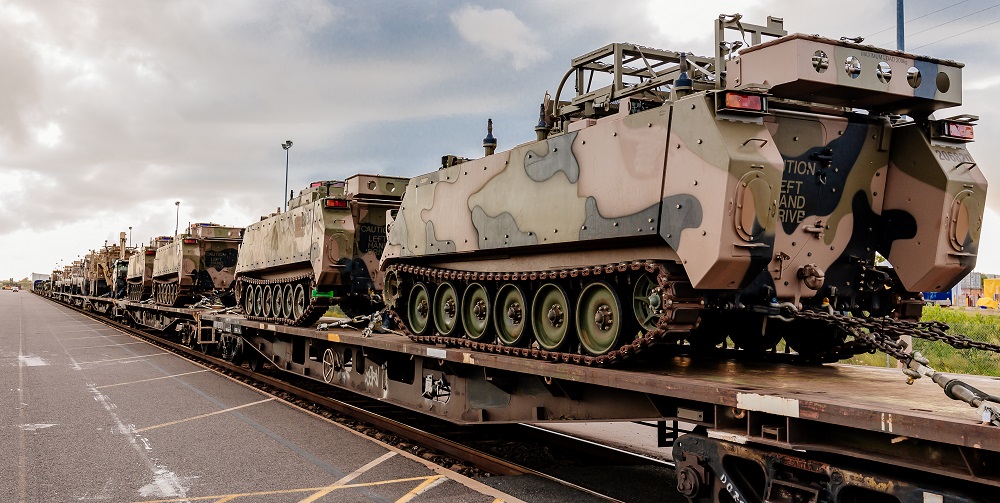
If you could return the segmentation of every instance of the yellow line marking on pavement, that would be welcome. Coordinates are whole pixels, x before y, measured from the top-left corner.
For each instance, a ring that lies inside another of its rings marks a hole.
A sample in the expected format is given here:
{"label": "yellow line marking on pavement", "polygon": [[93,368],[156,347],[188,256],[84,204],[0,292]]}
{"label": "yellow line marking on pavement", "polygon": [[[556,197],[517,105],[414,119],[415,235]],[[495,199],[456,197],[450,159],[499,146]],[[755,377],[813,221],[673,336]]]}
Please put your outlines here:
{"label": "yellow line marking on pavement", "polygon": [[154,378],[140,380],[128,382],[112,384],[100,386],[96,386],[95,389],[100,389],[133,384],[152,381],[172,378],[187,375],[206,372],[210,371],[206,369],[204,370],[195,371],[177,374]]}
{"label": "yellow line marking on pavement", "polygon": [[225,413],[263,403],[269,402],[275,400],[275,398],[270,398],[230,408],[179,420],[148,427],[134,430],[135,433],[147,431],[177,424],[195,420],[207,417]]}
{"label": "yellow line marking on pavement", "polygon": [[[289,494],[318,491],[324,489],[323,487],[310,487],[312,488],[292,489],[230,494],[158,500],[140,500],[133,503],[175,503],[193,501],[200,501],[213,500],[217,503],[225,501],[230,501],[237,498],[249,496],[259,496]],[[353,484],[348,484],[336,487],[338,489],[368,487],[391,484],[441,478],[441,475],[432,475],[381,481]]]}
{"label": "yellow line marking on pavement", "polygon": [[112,347],[139,344],[145,344],[145,342],[139,341],[140,342],[135,342],[114,344],[97,346],[79,347],[68,347],[65,349],[69,350],[90,349]]}
{"label": "yellow line marking on pavement", "polygon": [[323,489],[300,501],[299,503],[311,503],[326,495],[341,486],[356,478],[373,467],[396,455],[396,452],[390,451],[370,462]]}
{"label": "yellow line marking on pavement", "polygon": [[413,498],[417,496],[426,488],[443,477],[439,474],[427,479],[405,495],[394,502],[397,503],[406,503],[413,499]]}
{"label": "yellow line marking on pavement", "polygon": [[162,355],[171,355],[174,353],[164,352],[145,355],[138,355],[130,357],[111,359],[95,361],[81,362],[77,362],[78,365],[109,362],[125,360],[133,360],[148,357]]}

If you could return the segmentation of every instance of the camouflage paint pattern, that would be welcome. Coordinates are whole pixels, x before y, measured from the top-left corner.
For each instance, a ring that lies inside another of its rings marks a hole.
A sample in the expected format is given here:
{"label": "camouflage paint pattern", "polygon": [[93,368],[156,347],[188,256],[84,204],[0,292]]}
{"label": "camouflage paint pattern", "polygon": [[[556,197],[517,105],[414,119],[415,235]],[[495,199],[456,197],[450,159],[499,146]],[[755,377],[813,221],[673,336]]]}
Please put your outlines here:
{"label": "camouflage paint pattern", "polygon": [[[574,117],[563,133],[413,178],[389,230],[382,267],[397,261],[473,270],[493,267],[488,259],[525,261],[519,257],[540,256],[543,267],[571,267],[589,264],[583,252],[603,249],[616,260],[645,259],[673,260],[682,264],[694,288],[725,291],[742,289],[741,297],[752,302],[855,299],[837,306],[855,307],[858,294],[877,304],[875,251],[887,256],[906,291],[946,290],[974,267],[985,199],[986,181],[962,142],[930,137],[936,122],[926,118],[932,111],[960,104],[963,64],[795,33],[745,50],[727,64],[726,90],[766,91],[776,99],[762,120],[722,113],[712,91],[675,95],[663,105],[633,107],[623,98],[616,114],[597,119]],[[913,114],[915,121],[894,123],[877,112]]]}
{"label": "camouflage paint pattern", "polygon": [[[627,102],[619,105],[619,113],[599,119],[586,119],[573,122],[565,133],[413,178],[408,186],[401,207],[390,227],[383,262],[425,257],[432,261],[456,260],[451,254],[465,254],[461,259],[553,251],[639,247],[619,260],[667,259],[683,262],[695,288],[736,288],[764,267],[773,233],[782,162],[766,127],[758,121],[719,120],[711,97],[699,93],[669,104],[634,113]],[[565,263],[560,259],[559,268],[590,263]],[[476,270],[478,263],[470,262],[461,267]]]}
{"label": "camouflage paint pattern", "polygon": [[226,290],[232,287],[239,246],[244,229],[240,227],[229,227],[206,223],[193,224],[172,242],[156,249],[152,275],[155,280],[176,283],[183,287],[190,287],[192,291]]}
{"label": "camouflage paint pattern", "polygon": [[159,236],[151,239],[149,244],[143,247],[130,257],[128,263],[127,279],[130,283],[137,284],[141,284],[143,289],[147,290],[152,286],[153,266],[156,249],[173,241],[173,237],[163,236]]}
{"label": "camouflage paint pattern", "polygon": [[906,289],[912,291],[945,291],[973,270],[976,262],[986,198],[987,181],[963,143],[932,140],[917,124],[894,129],[883,212],[889,221],[886,226],[887,242],[880,250],[895,267]]}
{"label": "camouflage paint pattern", "polygon": [[312,273],[317,288],[327,292],[331,287],[349,287],[355,291],[382,290],[382,279],[378,269],[378,258],[384,245],[386,211],[397,207],[407,179],[375,175],[355,175],[344,181],[315,182],[290,201],[288,211],[263,217],[260,222],[248,226],[240,250],[236,271],[237,278],[246,275],[261,279],[289,278]]}

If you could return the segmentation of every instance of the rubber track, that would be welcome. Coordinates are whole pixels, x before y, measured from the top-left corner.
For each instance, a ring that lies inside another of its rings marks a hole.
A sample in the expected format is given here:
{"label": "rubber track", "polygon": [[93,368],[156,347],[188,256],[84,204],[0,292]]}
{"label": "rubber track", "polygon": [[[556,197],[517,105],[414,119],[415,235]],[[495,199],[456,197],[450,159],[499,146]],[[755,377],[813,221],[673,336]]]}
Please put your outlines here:
{"label": "rubber track", "polygon": [[[304,311],[302,316],[291,322],[285,317],[265,317],[252,315],[243,311],[246,319],[294,327],[311,326],[317,322],[329,308],[330,304],[328,299],[314,298],[310,296],[310,303]],[[289,278],[261,279],[244,276],[240,277],[236,286],[236,292],[242,292],[241,282],[247,283],[251,285],[268,285],[290,283],[306,280],[312,283],[313,273],[307,273]],[[242,309],[243,305],[242,300],[237,303]]]}
{"label": "rubber track", "polygon": [[545,280],[610,275],[642,270],[657,274],[657,283],[664,291],[664,306],[668,306],[658,319],[656,328],[639,335],[630,342],[599,356],[595,356],[566,352],[558,352],[529,347],[515,347],[499,344],[473,341],[463,337],[446,337],[438,335],[416,336],[411,333],[394,308],[389,311],[400,330],[414,342],[426,344],[468,348],[474,350],[556,362],[570,363],[591,366],[610,366],[629,359],[656,343],[669,341],[675,343],[684,338],[697,326],[698,321],[691,323],[676,323],[671,320],[674,311],[703,308],[701,297],[696,295],[680,296],[676,294],[677,290],[693,293],[687,278],[681,275],[671,275],[663,263],[651,261],[637,261],[594,266],[590,267],[534,272],[512,272],[492,273],[472,272],[406,265],[402,266],[391,266],[387,271],[414,275],[417,281],[422,279],[434,281],[452,280],[479,281]]}

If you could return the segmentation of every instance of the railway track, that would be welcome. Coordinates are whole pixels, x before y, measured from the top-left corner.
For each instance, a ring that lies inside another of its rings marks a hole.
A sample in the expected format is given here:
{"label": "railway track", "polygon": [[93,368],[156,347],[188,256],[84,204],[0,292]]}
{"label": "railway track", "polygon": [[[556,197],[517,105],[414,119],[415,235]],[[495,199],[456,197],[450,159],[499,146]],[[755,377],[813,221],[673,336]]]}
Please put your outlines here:
{"label": "railway track", "polygon": [[587,481],[571,482],[573,467],[583,460],[588,464],[615,466],[656,465],[673,469],[672,464],[577,437],[524,424],[504,424],[461,426],[283,371],[268,365],[262,355],[254,353],[258,362],[238,365],[208,353],[198,345],[188,346],[148,331],[112,320],[76,306],[62,304],[97,321],[198,363],[214,371],[231,377],[301,408],[346,425],[367,435],[405,450],[470,477],[513,476],[527,475],[540,478],[588,496],[590,501],[622,501],[608,494],[607,487],[587,488]]}

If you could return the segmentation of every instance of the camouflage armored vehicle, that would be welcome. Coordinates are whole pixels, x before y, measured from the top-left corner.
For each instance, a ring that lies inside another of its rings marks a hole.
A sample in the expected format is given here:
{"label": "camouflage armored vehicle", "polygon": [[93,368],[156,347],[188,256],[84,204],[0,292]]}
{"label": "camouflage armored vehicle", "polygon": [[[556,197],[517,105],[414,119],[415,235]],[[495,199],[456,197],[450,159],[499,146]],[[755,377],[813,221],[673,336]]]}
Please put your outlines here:
{"label": "camouflage armored vehicle", "polygon": [[378,268],[378,261],[385,243],[385,212],[397,209],[407,178],[358,174],[341,181],[314,182],[289,201],[287,212],[271,215],[248,227],[240,251],[236,272],[238,297],[247,318],[297,326],[306,326],[316,322],[330,305],[337,304],[348,315],[370,313],[373,306],[381,304],[382,277]]}
{"label": "camouflage armored vehicle", "polygon": [[116,296],[117,287],[120,283],[117,278],[122,270],[122,262],[129,257],[135,250],[126,246],[126,232],[121,232],[118,244],[107,245],[107,241],[101,249],[91,251],[84,259],[84,294],[97,297],[104,296]]}
{"label": "camouflage armored vehicle", "polygon": [[64,267],[63,272],[57,286],[57,290],[62,293],[75,294],[84,294],[84,263],[83,259],[79,259]]}
{"label": "camouflage armored vehicle", "polygon": [[[601,364],[623,358],[653,343],[687,344],[708,348],[728,344],[755,352],[771,349],[783,338],[791,350],[812,361],[828,361],[865,350],[865,346],[845,344],[851,335],[835,323],[843,314],[879,319],[918,319],[921,291],[946,290],[974,268],[987,183],[965,146],[973,139],[974,115],[935,120],[931,112],[961,104],[961,64],[809,35],[787,35],[780,19],[769,17],[766,25],[748,24],[735,15],[716,20],[716,55],[706,58],[618,42],[576,58],[552,100],[542,102],[536,140],[496,154],[491,130],[484,141],[485,158],[453,162],[409,181],[399,212],[390,223],[384,256],[386,304],[415,341],[456,344],[535,357]],[[738,31],[744,40],[726,41],[727,30]],[[894,267],[876,266],[876,251]],[[567,81],[577,90],[574,97],[563,96]]]}
{"label": "camouflage armored vehicle", "polygon": [[157,305],[176,306],[192,300],[195,295],[219,294],[224,303],[228,297],[224,295],[232,289],[239,245],[241,241],[244,229],[239,227],[227,227],[212,223],[198,223],[190,225],[184,234],[179,235],[171,242],[156,249],[153,267],[152,297]]}
{"label": "camouflage armored vehicle", "polygon": [[128,261],[126,278],[127,284],[127,290],[126,295],[128,300],[138,302],[148,299],[151,294],[153,282],[152,278],[155,255],[157,249],[173,241],[173,237],[159,236],[151,239],[149,245],[145,246],[139,251],[131,256]]}

